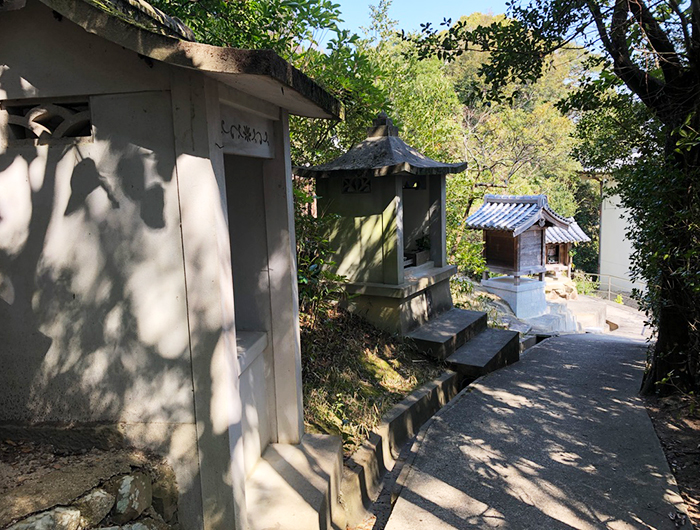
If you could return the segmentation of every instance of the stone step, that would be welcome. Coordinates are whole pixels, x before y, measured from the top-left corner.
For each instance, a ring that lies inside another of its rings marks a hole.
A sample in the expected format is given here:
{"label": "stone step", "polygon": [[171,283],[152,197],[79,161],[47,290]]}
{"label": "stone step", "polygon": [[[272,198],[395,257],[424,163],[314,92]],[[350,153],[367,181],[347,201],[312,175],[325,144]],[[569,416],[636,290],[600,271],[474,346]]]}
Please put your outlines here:
{"label": "stone step", "polygon": [[476,378],[515,362],[519,361],[520,348],[519,333],[515,331],[509,331],[489,328],[478,334],[447,358],[447,362],[450,368],[469,377]]}
{"label": "stone step", "polygon": [[280,444],[270,444],[246,481],[246,497],[247,517],[250,530],[261,530],[275,528],[290,530],[345,530],[345,513],[339,501],[340,485],[342,469],[342,440],[336,436],[305,434],[300,445]]}
{"label": "stone step", "polygon": [[454,308],[430,320],[405,336],[412,341],[416,349],[428,355],[441,359],[445,359],[454,353],[457,349],[474,336],[487,327],[487,318],[486,313]]}

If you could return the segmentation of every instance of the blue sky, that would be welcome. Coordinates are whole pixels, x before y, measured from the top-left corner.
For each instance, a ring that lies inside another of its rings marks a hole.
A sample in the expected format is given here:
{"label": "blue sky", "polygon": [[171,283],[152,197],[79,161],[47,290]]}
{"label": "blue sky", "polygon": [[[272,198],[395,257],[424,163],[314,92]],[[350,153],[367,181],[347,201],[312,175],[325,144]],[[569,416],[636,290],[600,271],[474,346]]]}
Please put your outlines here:
{"label": "blue sky", "polygon": [[[399,21],[398,27],[407,31],[419,31],[421,23],[431,22],[436,28],[444,18],[452,18],[453,22],[462,16],[477,12],[496,14],[505,13],[505,0],[393,0],[388,13],[392,19]],[[378,1],[362,0],[334,0],[334,3],[340,4],[346,28],[358,33],[360,26],[369,26],[369,4],[377,5]]]}

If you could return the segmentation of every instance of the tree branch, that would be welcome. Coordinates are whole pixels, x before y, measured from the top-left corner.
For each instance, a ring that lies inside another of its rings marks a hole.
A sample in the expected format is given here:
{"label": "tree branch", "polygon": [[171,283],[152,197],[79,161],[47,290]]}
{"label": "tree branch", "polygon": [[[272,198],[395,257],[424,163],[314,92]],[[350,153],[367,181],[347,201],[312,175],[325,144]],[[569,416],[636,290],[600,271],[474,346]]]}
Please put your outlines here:
{"label": "tree branch", "polygon": [[686,50],[690,51],[692,44],[691,38],[688,29],[688,21],[681,9],[677,1],[678,0],[668,0],[671,7],[678,17],[679,19],[683,35],[684,35],[684,45]]}
{"label": "tree branch", "polygon": [[587,0],[586,4],[592,16],[600,37],[601,41],[613,60],[613,67],[616,74],[627,86],[634,93],[643,101],[646,106],[658,112],[664,105],[662,98],[663,84],[635,65],[631,59],[627,41],[627,30],[629,25],[628,16],[629,4],[628,0],[616,0],[612,15],[610,32],[606,27],[604,17],[596,0]]}
{"label": "tree branch", "polygon": [[659,58],[661,67],[666,81],[670,82],[676,79],[681,73],[681,62],[679,57],[675,48],[643,0],[629,0],[629,9],[644,32],[652,49]]}

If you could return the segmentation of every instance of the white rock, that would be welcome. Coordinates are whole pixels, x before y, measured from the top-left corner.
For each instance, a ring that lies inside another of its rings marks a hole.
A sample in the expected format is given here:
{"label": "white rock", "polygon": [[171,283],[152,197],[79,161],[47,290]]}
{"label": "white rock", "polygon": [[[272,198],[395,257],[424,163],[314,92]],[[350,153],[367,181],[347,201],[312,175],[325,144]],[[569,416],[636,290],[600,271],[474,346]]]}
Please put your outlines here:
{"label": "white rock", "polygon": [[80,518],[81,514],[78,509],[72,508],[59,507],[48,511],[39,513],[23,520],[8,528],[7,530],[77,530],[80,526]]}

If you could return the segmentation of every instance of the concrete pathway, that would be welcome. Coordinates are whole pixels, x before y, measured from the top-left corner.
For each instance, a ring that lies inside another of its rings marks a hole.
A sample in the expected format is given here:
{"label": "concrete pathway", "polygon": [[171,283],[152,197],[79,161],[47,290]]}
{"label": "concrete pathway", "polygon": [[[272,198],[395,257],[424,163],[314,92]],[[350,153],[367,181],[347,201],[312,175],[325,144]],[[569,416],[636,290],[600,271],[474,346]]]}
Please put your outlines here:
{"label": "concrete pathway", "polygon": [[674,529],[669,513],[685,510],[651,423],[637,393],[641,379],[646,348],[645,343],[596,335],[568,335],[547,340],[527,351],[520,362],[482,378],[459,395],[421,430],[400,480],[403,487],[387,525],[386,530],[467,528],[532,529]]}

